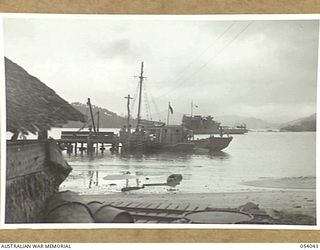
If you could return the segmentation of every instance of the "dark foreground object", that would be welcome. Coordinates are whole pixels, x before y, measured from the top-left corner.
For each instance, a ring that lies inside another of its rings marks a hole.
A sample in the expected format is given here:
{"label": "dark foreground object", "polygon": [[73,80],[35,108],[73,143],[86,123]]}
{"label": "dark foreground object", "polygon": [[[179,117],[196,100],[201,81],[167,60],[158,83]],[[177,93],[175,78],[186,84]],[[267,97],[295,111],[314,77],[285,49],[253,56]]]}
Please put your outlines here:
{"label": "dark foreground object", "polygon": [[211,205],[199,205],[191,203],[161,202],[163,203],[135,202],[123,201],[125,202],[111,202],[108,204],[127,211],[132,215],[135,220],[135,223],[178,223],[201,224],[258,224],[281,225],[316,225],[316,220],[313,216],[298,214],[290,214],[269,209],[265,209],[259,208],[259,205],[249,202],[241,206],[234,208],[218,208]]}
{"label": "dark foreground object", "polygon": [[21,140],[13,142],[7,141],[7,160],[6,183],[5,223],[37,223],[42,216],[42,212],[44,209],[46,199],[57,192],[61,183],[66,179],[71,169],[67,162],[65,161],[59,148],[53,141],[36,141]]}
{"label": "dark foreground object", "polygon": [[134,221],[131,215],[127,212],[103,203],[99,202],[91,202],[87,203],[76,193],[69,191],[64,191],[54,195],[48,199],[46,208],[44,213],[45,215],[42,221],[46,223],[133,223]]}
{"label": "dark foreground object", "polygon": [[91,201],[80,196],[73,192],[65,191],[55,195],[48,200],[45,216],[43,222],[52,223],[177,223],[200,224],[257,224],[290,225],[316,225],[316,221],[314,217],[306,215],[296,214],[289,214],[270,209],[266,210],[262,209],[256,204],[249,202],[236,208],[217,208],[207,205],[170,203],[165,202],[159,203],[125,201],[111,202]]}

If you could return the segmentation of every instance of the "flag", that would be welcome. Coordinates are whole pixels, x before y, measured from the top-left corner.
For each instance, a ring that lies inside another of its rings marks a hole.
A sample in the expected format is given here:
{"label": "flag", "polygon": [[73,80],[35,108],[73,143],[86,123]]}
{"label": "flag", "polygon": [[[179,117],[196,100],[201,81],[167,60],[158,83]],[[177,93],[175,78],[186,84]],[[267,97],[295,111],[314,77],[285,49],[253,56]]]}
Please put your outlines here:
{"label": "flag", "polygon": [[169,103],[169,109],[171,114],[173,114],[173,109]]}

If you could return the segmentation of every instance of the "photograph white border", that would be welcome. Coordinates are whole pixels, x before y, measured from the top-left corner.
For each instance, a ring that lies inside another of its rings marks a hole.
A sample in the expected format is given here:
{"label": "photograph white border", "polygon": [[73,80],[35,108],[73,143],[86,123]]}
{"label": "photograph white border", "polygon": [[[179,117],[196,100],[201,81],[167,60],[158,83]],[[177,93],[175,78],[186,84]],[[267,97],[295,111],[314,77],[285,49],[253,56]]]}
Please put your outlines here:
{"label": "photograph white border", "polygon": [[[318,183],[316,186],[316,217],[317,225],[304,226],[294,225],[260,225],[256,224],[252,225],[226,224],[152,224],[124,224],[74,223],[62,223],[56,224],[52,223],[48,224],[43,223],[7,224],[5,222],[6,164],[6,131],[5,86],[4,53],[4,44],[3,19],[9,18],[22,19],[26,18],[39,19],[73,19],[104,20],[200,20],[225,21],[234,20],[238,21],[259,20],[274,20],[278,21],[283,20],[320,20],[320,14],[270,14],[216,15],[149,15],[123,14],[119,15],[101,14],[43,14],[9,13],[0,13],[0,55],[2,55],[0,70],[0,89],[1,139],[1,188],[0,229],[122,229],[126,228],[135,229],[223,229],[273,229],[306,230],[320,230],[319,220],[320,215],[319,206],[320,196]],[[318,158],[320,151],[318,146],[319,140],[318,132],[320,128],[320,120],[317,114],[316,148],[316,183],[318,180]],[[319,40],[318,42],[318,63],[317,86],[317,113],[319,110],[319,104],[318,99],[320,92],[318,84],[320,71],[319,62],[320,58],[319,54]]]}

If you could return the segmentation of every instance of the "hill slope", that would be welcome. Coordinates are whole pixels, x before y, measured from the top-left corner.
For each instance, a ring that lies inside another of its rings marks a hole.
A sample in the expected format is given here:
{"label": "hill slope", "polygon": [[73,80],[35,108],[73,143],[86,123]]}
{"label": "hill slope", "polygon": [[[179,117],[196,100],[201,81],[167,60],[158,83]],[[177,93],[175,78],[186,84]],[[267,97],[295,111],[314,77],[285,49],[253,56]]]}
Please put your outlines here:
{"label": "hill slope", "polygon": [[311,116],[306,117],[296,120],[292,121],[282,125],[280,129],[280,131],[290,131],[294,132],[311,131],[316,131],[316,114],[312,114]]}
{"label": "hill slope", "polygon": [[[124,117],[122,117],[111,111],[107,109],[96,106],[92,106],[95,122],[96,124],[97,118],[97,111],[101,112],[100,113],[100,128],[120,128],[127,124],[127,119]],[[80,103],[76,102],[77,103],[71,103],[72,106],[87,116],[87,120],[89,120],[89,124],[91,124],[90,114],[88,110],[88,106],[85,104]],[[82,127],[85,123],[75,122],[69,122],[63,127],[70,128],[78,128]],[[135,120],[133,120],[132,123],[135,124]]]}

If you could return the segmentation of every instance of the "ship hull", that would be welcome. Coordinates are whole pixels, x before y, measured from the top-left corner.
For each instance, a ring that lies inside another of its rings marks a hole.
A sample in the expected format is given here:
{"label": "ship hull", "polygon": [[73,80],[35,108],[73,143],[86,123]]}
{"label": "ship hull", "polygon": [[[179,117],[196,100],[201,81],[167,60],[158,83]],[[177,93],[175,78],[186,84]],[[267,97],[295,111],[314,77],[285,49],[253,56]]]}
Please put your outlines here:
{"label": "ship hull", "polygon": [[195,148],[195,147],[194,143],[190,143],[186,142],[187,143],[178,143],[170,145],[163,145],[162,150],[172,152],[192,152]]}
{"label": "ship hull", "polygon": [[248,130],[246,129],[235,129],[229,128],[231,129],[223,129],[223,133],[226,134],[243,134],[248,133]]}
{"label": "ship hull", "polygon": [[210,138],[196,140],[194,141],[195,147],[196,148],[201,148],[209,150],[209,152],[221,151],[221,150],[225,149],[229,145],[233,138],[231,137],[208,137]]}
{"label": "ship hull", "polygon": [[210,128],[203,128],[201,129],[192,129],[194,135],[195,134],[219,134],[219,130]]}
{"label": "ship hull", "polygon": [[129,152],[133,153],[138,152],[148,153],[167,152],[193,152],[195,148],[195,147],[194,143],[191,143],[187,142],[185,143],[165,144],[144,144],[144,145],[139,147],[139,146],[133,144],[129,145],[124,145],[122,148],[124,153],[125,152]]}

